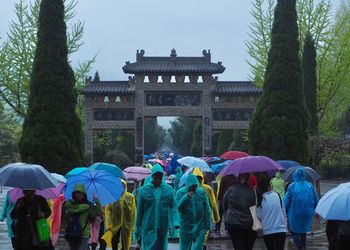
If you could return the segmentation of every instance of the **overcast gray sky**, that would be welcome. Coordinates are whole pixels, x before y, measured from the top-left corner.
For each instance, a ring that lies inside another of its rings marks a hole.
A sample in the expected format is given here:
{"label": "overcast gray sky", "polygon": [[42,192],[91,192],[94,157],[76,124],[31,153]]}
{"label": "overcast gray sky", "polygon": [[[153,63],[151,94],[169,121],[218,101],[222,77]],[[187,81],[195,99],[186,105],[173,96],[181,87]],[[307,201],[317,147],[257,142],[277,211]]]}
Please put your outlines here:
{"label": "overcast gray sky", "polygon": [[[177,0],[173,1],[165,0],[80,0],[77,7],[77,17],[85,22],[84,47],[73,57],[73,64],[77,64],[79,60],[83,60],[91,57],[98,52],[97,59],[93,70],[99,69],[101,80],[123,80],[128,78],[123,73],[121,68],[126,61],[135,61],[136,49],[144,49],[147,55],[165,56],[169,55],[172,48],[176,48],[178,56],[201,56],[202,49],[211,49],[212,61],[222,61],[227,70],[218,79],[225,80],[248,80],[249,68],[246,62],[248,58],[244,42],[248,38],[249,24],[252,20],[250,13],[252,0]],[[7,32],[10,19],[15,19],[13,8],[15,2],[20,0],[0,0],[0,36]],[[333,0],[333,5],[338,6],[341,0]]]}

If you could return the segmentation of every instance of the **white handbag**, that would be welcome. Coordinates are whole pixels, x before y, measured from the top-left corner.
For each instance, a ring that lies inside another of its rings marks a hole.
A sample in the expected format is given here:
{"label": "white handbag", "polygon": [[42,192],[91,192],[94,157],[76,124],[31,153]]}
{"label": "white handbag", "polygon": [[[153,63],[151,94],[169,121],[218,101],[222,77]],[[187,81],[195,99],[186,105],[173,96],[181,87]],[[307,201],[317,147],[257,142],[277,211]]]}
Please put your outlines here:
{"label": "white handbag", "polygon": [[257,196],[255,188],[254,189],[255,197],[255,201],[256,201],[254,206],[250,207],[249,206],[250,211],[253,221],[253,223],[252,230],[257,231],[262,229],[262,224],[260,220],[258,219],[256,210],[257,208]]}

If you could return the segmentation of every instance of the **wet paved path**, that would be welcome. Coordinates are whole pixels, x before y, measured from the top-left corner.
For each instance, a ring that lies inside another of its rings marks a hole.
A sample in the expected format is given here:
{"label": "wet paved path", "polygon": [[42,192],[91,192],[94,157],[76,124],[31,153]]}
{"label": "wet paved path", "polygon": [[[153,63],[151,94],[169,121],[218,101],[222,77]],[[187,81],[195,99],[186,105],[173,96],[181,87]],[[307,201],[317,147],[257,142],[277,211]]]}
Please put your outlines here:
{"label": "wet paved path", "polygon": [[[325,225],[320,225],[320,232],[313,235],[309,235],[307,239],[307,249],[314,250],[328,250],[328,245],[325,233],[322,229]],[[10,241],[7,237],[7,231],[6,224],[0,221],[0,250],[8,250],[12,249]],[[220,250],[233,249],[231,241],[227,240],[212,240],[208,242],[208,250]],[[321,193],[323,194],[333,187],[337,186],[340,182],[330,181],[321,182]],[[260,238],[255,242],[254,250],[262,250],[266,249],[262,238]],[[63,250],[68,249],[63,239],[60,239],[58,246],[54,249],[59,250]],[[0,195],[0,212],[3,204],[4,197],[8,189],[3,189]],[[288,249],[292,250],[296,249],[290,241],[290,238],[287,238],[285,249],[288,250]],[[178,243],[170,243],[168,250],[178,250],[179,248]]]}

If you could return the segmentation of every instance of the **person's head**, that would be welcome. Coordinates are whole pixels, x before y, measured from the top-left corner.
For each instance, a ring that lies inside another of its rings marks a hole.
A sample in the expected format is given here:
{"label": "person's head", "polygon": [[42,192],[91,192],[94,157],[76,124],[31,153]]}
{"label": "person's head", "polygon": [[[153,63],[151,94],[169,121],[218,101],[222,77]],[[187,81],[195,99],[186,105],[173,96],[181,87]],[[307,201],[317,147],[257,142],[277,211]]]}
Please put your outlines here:
{"label": "person's head", "polygon": [[200,169],[196,167],[193,171],[193,175],[194,175],[196,176],[199,183],[200,184],[202,185],[204,182],[204,177],[203,173],[199,170]]}
{"label": "person's head", "polygon": [[189,174],[186,179],[186,186],[189,192],[191,191],[195,192],[199,184],[198,180],[196,176],[192,174]]}
{"label": "person's head", "polygon": [[271,190],[270,180],[265,178],[261,180],[258,183],[258,189],[261,194],[262,192],[262,194]]}
{"label": "person's head", "polygon": [[33,200],[35,196],[35,190],[23,190],[24,198],[29,201]]}
{"label": "person's head", "polygon": [[239,178],[241,184],[245,184],[248,183],[250,175],[249,173],[243,173],[245,174],[241,174],[240,173]]}
{"label": "person's head", "polygon": [[72,194],[72,198],[75,202],[79,203],[83,203],[87,202],[86,188],[85,187],[83,184],[76,184],[74,188],[74,190]]}
{"label": "person's head", "polygon": [[163,178],[163,174],[159,172],[158,172],[152,175],[152,182],[154,185],[154,186],[158,187],[162,184]]}
{"label": "person's head", "polygon": [[305,171],[302,167],[300,168],[299,168],[294,172],[293,177],[293,182],[297,182],[304,181],[306,180],[306,176]]}

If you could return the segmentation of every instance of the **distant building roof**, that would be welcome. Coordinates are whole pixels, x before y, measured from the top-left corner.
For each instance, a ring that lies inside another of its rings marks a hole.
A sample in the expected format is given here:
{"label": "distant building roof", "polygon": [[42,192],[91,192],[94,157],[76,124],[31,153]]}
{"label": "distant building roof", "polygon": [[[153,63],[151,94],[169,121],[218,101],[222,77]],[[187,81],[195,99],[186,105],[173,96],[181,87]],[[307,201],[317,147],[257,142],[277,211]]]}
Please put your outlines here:
{"label": "distant building roof", "polygon": [[134,93],[135,89],[133,86],[130,86],[128,81],[101,81],[99,82],[92,82],[88,84],[82,89],[81,93],[85,95],[94,94],[127,94]]}
{"label": "distant building roof", "polygon": [[213,89],[213,93],[222,94],[262,94],[263,90],[260,88],[254,85],[252,82],[248,81],[218,81],[214,90]]}
{"label": "distant building roof", "polygon": [[210,51],[203,50],[203,57],[177,57],[176,50],[173,48],[169,57],[144,57],[145,50],[137,51],[136,60],[134,63],[126,62],[126,64],[123,68],[124,73],[134,74],[157,75],[167,74],[170,75],[182,74],[185,75],[196,74],[200,75],[207,74],[216,74],[223,73],[225,69],[221,62],[215,63],[211,62],[211,56]]}

